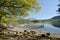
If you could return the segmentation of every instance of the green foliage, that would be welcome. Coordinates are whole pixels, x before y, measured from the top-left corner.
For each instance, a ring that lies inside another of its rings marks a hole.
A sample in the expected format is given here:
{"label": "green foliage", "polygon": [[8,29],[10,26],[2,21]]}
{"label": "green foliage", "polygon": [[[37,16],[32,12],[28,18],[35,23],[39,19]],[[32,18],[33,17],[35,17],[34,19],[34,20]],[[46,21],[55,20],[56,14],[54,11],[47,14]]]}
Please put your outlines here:
{"label": "green foliage", "polygon": [[2,16],[2,20],[1,18],[2,23],[6,23],[7,21],[6,17],[4,16]]}
{"label": "green foliage", "polygon": [[38,20],[34,20],[31,22],[37,23],[40,21]]}
{"label": "green foliage", "polygon": [[28,23],[27,24],[31,22],[32,24],[32,21],[27,19],[21,19],[16,21],[18,21],[18,23],[24,24]]}
{"label": "green foliage", "polygon": [[[5,20],[7,17],[11,17],[11,16],[17,17],[17,16],[28,16],[28,11],[32,11],[32,10],[39,10],[40,9],[40,6],[39,7],[38,0],[0,0],[0,16],[2,16],[2,17],[0,17],[1,18]],[[4,16],[4,17],[3,17]],[[4,22],[5,22],[5,21]]]}

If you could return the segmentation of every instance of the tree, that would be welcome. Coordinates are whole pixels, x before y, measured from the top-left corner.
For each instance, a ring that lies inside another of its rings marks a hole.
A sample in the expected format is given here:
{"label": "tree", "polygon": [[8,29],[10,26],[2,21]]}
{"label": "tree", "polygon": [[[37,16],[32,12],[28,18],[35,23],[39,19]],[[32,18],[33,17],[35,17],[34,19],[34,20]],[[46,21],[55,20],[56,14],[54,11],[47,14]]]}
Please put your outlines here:
{"label": "tree", "polygon": [[6,18],[8,18],[20,16],[20,17],[23,16],[27,16],[28,15],[28,11],[37,10],[41,9],[40,8],[39,4],[37,0],[0,0],[0,24],[2,22],[6,22],[7,21]]}
{"label": "tree", "polygon": [[39,20],[34,20],[31,22],[38,23],[39,23]]}
{"label": "tree", "polygon": [[[40,8],[39,4],[37,0],[0,0],[0,24],[2,23],[7,23],[8,18],[12,18],[13,17],[13,18],[19,16],[21,17],[21,16],[28,16],[28,11],[32,11],[32,10],[39,10]],[[0,26],[1,26],[1,25]]]}

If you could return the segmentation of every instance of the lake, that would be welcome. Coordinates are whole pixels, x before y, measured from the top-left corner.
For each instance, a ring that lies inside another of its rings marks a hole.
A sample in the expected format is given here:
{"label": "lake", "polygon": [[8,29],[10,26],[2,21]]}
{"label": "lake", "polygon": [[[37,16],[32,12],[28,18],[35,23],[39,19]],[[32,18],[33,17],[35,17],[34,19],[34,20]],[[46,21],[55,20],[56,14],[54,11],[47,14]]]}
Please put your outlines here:
{"label": "lake", "polygon": [[40,28],[42,27],[38,28],[34,27],[34,28],[31,26],[32,27],[29,26],[25,28],[29,28],[35,29],[39,31],[41,30],[45,31],[52,32],[60,33],[60,28],[54,26],[50,24],[44,24],[44,27]]}

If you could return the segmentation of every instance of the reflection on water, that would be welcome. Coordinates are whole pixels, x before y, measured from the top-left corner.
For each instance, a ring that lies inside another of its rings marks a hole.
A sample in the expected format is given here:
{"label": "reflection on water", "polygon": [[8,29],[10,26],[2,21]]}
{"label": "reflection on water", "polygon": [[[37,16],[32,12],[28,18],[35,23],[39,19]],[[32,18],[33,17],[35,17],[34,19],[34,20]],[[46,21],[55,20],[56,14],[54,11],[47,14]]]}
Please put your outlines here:
{"label": "reflection on water", "polygon": [[[60,28],[56,27],[52,26],[54,25],[48,24],[44,24],[44,27],[41,28],[40,26],[40,28],[35,26],[34,25],[34,29],[39,30],[47,31],[51,32],[55,32],[60,33]],[[32,26],[28,26],[25,28],[33,28]],[[39,26],[39,25],[38,24],[38,26]]]}
{"label": "reflection on water", "polygon": [[26,24],[24,27],[35,29],[36,27],[36,29],[39,28],[44,28],[44,25],[42,24]]}
{"label": "reflection on water", "polygon": [[49,24],[45,24],[43,29],[50,32],[59,32],[60,34],[60,28],[56,27],[52,26],[54,25]]}
{"label": "reflection on water", "polygon": [[58,24],[51,24],[55,27],[56,27],[60,28],[60,25]]}

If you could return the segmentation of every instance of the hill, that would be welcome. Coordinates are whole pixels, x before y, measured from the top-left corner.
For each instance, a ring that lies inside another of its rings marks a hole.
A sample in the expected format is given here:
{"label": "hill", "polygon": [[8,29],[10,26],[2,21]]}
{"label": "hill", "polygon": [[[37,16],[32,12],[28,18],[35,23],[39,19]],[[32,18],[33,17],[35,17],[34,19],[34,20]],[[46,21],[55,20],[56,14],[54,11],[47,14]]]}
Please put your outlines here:
{"label": "hill", "polygon": [[50,19],[53,21],[51,21],[52,25],[54,25],[56,27],[60,27],[60,16],[56,16]]}
{"label": "hill", "polygon": [[60,16],[56,16],[52,18],[50,18],[56,20],[60,20]]}

